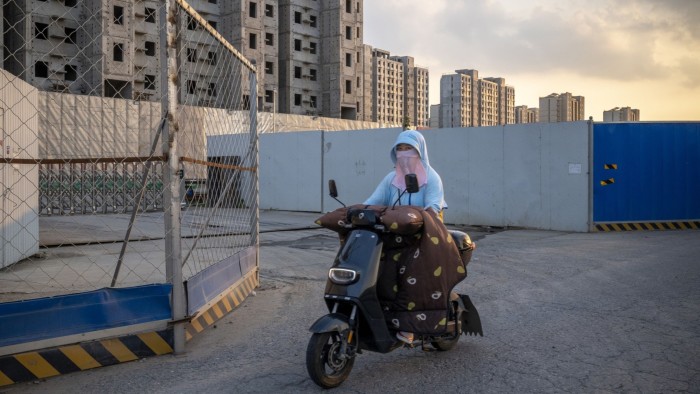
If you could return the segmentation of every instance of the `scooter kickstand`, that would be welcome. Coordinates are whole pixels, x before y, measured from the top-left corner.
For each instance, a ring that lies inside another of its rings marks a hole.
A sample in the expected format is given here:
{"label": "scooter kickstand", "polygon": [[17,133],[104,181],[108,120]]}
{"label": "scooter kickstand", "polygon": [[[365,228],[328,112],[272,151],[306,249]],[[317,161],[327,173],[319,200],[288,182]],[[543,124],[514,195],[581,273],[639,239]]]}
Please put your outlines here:
{"label": "scooter kickstand", "polygon": [[426,342],[425,341],[421,341],[421,350],[425,352],[431,352],[437,350],[432,347],[427,346]]}

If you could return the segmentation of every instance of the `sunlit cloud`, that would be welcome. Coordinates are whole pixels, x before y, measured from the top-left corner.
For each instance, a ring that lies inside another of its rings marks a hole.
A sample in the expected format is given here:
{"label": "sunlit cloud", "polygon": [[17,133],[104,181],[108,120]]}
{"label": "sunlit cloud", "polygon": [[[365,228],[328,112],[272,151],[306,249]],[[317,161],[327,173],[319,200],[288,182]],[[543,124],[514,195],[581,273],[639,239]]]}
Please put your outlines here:
{"label": "sunlit cloud", "polygon": [[[700,102],[700,0],[639,0],[624,2],[605,0],[570,1],[544,0],[523,2],[518,0],[463,0],[429,2],[385,0],[365,3],[365,43],[399,54],[416,57],[416,62],[429,68],[431,73],[431,103],[437,102],[440,75],[462,68],[475,68],[484,76],[498,76],[532,85],[516,85],[516,100],[536,105],[538,95],[545,95],[554,91],[572,91],[573,80],[587,80],[588,87],[599,86],[601,91],[611,91],[616,88],[632,90],[630,83],[653,85],[674,84],[678,87],[673,99]],[[663,100],[657,95],[643,99],[642,118],[646,114],[661,119],[655,110],[666,105],[655,104],[655,100]],[[597,113],[608,105],[587,100],[587,107]],[[700,119],[700,109],[684,115],[685,119]],[[533,97],[518,95],[518,91],[531,92],[537,89],[542,92]],[[646,90],[635,86],[635,93]],[[612,105],[633,105],[623,102]]]}

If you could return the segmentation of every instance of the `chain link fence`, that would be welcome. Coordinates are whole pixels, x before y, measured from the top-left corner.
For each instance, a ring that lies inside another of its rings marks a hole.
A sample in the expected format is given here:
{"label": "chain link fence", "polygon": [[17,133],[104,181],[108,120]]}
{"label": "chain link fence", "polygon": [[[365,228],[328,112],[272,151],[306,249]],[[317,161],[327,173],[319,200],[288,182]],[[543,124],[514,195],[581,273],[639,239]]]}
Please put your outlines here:
{"label": "chain link fence", "polygon": [[[2,218],[0,269],[0,303],[87,291],[107,287],[124,287],[152,283],[173,283],[181,275],[183,282],[219,262],[257,245],[257,184],[256,81],[254,67],[201,15],[209,15],[216,2],[195,2],[201,14],[184,1],[86,0],[9,0],[2,3],[0,91]],[[168,267],[169,261],[181,267]]]}

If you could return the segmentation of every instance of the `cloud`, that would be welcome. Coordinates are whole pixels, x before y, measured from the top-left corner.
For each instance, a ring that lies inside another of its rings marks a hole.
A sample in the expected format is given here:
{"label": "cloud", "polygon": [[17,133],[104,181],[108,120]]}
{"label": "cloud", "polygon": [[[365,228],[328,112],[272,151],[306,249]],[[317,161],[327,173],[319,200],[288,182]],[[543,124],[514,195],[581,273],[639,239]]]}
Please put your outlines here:
{"label": "cloud", "polygon": [[[380,1],[370,7],[383,8],[383,24],[375,30],[381,34],[383,48],[393,52],[397,49],[416,58],[417,63],[422,64],[422,58],[432,59],[429,64],[440,69],[476,68],[490,75],[495,72],[510,74],[543,74],[565,71],[577,75],[617,81],[635,81],[664,78],[670,73],[681,73],[686,80],[697,82],[697,69],[692,71],[692,66],[700,57],[700,24],[696,23],[700,15],[700,0],[671,0],[667,1],[641,0],[622,2],[603,0],[575,1],[541,0],[526,8],[519,0],[483,0],[439,1],[426,8],[424,1]],[[371,31],[368,23],[379,22],[365,19],[366,29]]]}

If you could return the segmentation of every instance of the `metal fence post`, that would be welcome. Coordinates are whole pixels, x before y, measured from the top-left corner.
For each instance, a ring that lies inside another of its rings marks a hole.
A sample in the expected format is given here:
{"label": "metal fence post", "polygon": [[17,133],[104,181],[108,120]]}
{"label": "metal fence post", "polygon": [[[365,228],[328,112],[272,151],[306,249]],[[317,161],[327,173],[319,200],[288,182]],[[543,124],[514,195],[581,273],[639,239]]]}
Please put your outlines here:
{"label": "metal fence post", "polygon": [[250,72],[249,80],[250,86],[250,144],[254,152],[252,159],[254,163],[252,166],[256,171],[253,171],[254,183],[254,203],[251,227],[251,232],[252,236],[251,243],[254,245],[256,253],[256,282],[259,283],[259,195],[259,142],[257,126],[257,74],[254,72]]}
{"label": "metal fence post", "polygon": [[166,278],[172,285],[172,312],[173,328],[174,354],[180,354],[184,352],[185,342],[185,324],[184,319],[186,315],[185,295],[182,271],[180,213],[179,160],[177,139],[178,135],[178,91],[177,87],[178,79],[178,8],[175,0],[165,0],[165,7],[161,8],[160,19],[161,60],[162,64],[161,71],[162,110],[163,116],[167,116],[167,121],[163,130],[163,151],[166,155],[168,162],[163,168],[164,207],[166,264]]}

